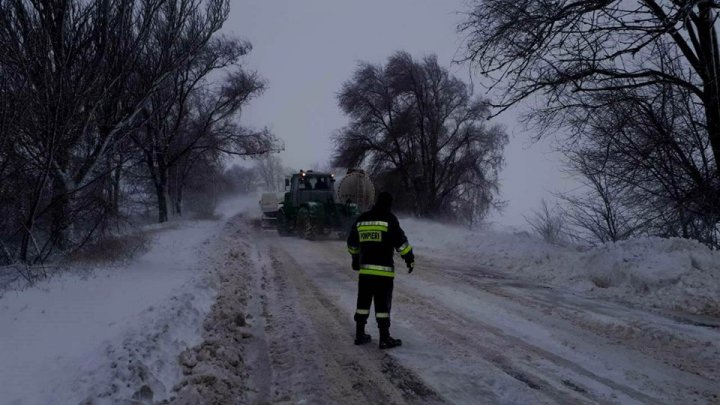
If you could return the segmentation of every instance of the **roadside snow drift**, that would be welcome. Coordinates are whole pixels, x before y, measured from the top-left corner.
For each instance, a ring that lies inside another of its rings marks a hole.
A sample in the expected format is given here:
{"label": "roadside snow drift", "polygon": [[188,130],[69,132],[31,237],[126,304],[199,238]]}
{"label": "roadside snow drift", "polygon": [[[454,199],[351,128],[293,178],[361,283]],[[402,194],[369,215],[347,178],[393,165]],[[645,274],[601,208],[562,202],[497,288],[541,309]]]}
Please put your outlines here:
{"label": "roadside snow drift", "polygon": [[695,241],[678,238],[669,239],[650,237],[605,244],[594,248],[584,249],[578,246],[557,246],[549,244],[525,232],[512,233],[493,230],[474,230],[432,222],[406,218],[400,220],[411,242],[419,248],[416,252],[444,256],[460,255],[472,259],[482,268],[519,278],[531,279],[570,290],[634,303],[649,308],[657,308],[694,314],[720,315],[720,254]]}
{"label": "roadside snow drift", "polygon": [[126,264],[97,269],[87,277],[75,273],[58,276],[23,291],[5,293],[0,302],[0,403],[19,404],[78,403],[88,398],[142,398],[143,392],[124,392],[129,386],[136,387],[147,385],[158,400],[168,393],[181,374],[176,358],[184,348],[197,343],[200,339],[202,322],[215,297],[200,267],[203,244],[220,228],[216,221],[175,222],[169,228],[159,230],[148,252]]}

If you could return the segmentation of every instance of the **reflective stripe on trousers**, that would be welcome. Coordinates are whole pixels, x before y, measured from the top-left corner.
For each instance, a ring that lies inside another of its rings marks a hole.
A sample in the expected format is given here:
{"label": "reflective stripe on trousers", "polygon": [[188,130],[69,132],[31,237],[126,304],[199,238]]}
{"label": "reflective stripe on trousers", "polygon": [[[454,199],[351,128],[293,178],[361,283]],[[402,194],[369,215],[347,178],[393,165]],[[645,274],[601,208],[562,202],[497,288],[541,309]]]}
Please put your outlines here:
{"label": "reflective stripe on trousers", "polygon": [[359,274],[371,275],[387,277],[394,277],[394,268],[389,266],[369,265],[362,265]]}
{"label": "reflective stripe on trousers", "polygon": [[374,305],[378,326],[383,327],[389,326],[392,301],[392,294],[394,278],[390,277],[380,277],[360,275],[358,281],[358,293],[356,311],[354,318],[357,323],[361,324],[365,324],[370,314],[370,308]]}

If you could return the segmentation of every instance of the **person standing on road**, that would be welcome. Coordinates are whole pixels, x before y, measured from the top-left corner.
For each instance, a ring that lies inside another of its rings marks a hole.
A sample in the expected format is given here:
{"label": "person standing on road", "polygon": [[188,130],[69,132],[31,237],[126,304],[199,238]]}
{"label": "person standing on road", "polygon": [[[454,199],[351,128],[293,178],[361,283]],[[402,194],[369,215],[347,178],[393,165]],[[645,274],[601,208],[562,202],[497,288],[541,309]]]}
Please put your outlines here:
{"label": "person standing on road", "polygon": [[392,338],[389,333],[394,271],[393,250],[399,252],[411,274],[414,268],[414,253],[395,215],[391,212],[392,204],[392,195],[382,191],[372,209],[360,215],[351,228],[347,242],[348,250],[352,256],[352,268],[359,272],[357,307],[354,317],[356,324],[355,344],[359,345],[371,342],[371,336],[365,333],[365,326],[369,316],[371,304],[374,300],[376,318],[380,334],[379,348],[384,349],[396,347],[402,344],[401,340]]}

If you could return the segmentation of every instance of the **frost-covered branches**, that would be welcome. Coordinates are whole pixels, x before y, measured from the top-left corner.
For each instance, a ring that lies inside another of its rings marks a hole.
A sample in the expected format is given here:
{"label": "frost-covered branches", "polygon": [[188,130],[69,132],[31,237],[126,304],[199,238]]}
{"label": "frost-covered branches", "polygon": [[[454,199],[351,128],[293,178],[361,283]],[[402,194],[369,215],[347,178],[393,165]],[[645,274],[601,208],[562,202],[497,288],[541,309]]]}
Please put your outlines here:
{"label": "frost-covered branches", "polygon": [[[237,121],[241,107],[262,88],[262,81],[239,66],[239,59],[251,49],[248,43],[217,36],[229,10],[229,0],[71,0],[8,0],[0,3],[0,238],[18,251],[11,252],[23,262],[41,261],[54,251],[72,249],[87,240],[92,233],[108,225],[108,219],[120,215],[122,196],[130,189],[144,186],[144,177],[153,177],[152,170],[140,176],[136,165],[149,156],[165,159],[169,147],[176,157],[165,166],[179,165],[178,171],[189,171],[193,160],[207,155],[217,159],[222,153],[255,154],[272,147],[273,137],[266,131],[251,131],[240,127]],[[209,73],[223,70],[229,71],[224,87],[214,88],[203,80]],[[141,135],[148,127],[181,140],[176,142]],[[132,169],[133,177],[125,177]]]}

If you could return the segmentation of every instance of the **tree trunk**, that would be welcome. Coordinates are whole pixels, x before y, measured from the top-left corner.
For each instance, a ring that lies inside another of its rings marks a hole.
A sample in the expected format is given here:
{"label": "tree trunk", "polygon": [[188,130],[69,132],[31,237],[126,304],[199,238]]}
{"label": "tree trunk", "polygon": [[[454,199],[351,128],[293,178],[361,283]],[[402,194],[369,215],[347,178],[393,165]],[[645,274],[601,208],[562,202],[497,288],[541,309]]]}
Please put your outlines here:
{"label": "tree trunk", "polygon": [[68,196],[66,184],[61,180],[55,179],[53,182],[53,195],[51,221],[51,239],[54,247],[61,249],[65,249],[67,246],[67,231],[69,226],[68,211],[70,201]]}
{"label": "tree trunk", "polygon": [[33,231],[35,218],[34,217],[34,210],[31,210],[31,212],[27,219],[25,223],[25,228],[26,228],[21,241],[20,258],[21,262],[27,263],[30,241],[32,237],[32,233]]}
{"label": "tree trunk", "polygon": [[41,176],[37,181],[32,199],[31,208],[25,221],[25,227],[21,245],[20,260],[26,264],[28,260],[29,245],[33,237],[32,234],[34,229],[37,213],[42,198],[44,187],[45,189],[49,176],[50,164],[51,160],[49,158]]}
{"label": "tree trunk", "polygon": [[168,221],[168,170],[162,156],[157,156],[157,169],[158,171],[157,176],[154,177],[156,189],[158,206],[158,219],[160,224]]}
{"label": "tree trunk", "polygon": [[182,186],[178,185],[176,189],[175,199],[174,204],[174,213],[179,216],[182,216],[183,211],[182,213],[183,193]]}
{"label": "tree trunk", "polygon": [[163,223],[168,221],[167,198],[166,189],[164,185],[159,182],[155,184],[158,204],[158,219],[159,223]]}
{"label": "tree trunk", "polygon": [[119,207],[120,195],[121,191],[120,186],[122,175],[122,166],[119,166],[114,169],[112,176],[111,184],[112,192],[112,198],[111,202],[113,211],[115,215],[119,215],[120,211]]}
{"label": "tree trunk", "polygon": [[716,173],[720,179],[720,100],[717,92],[720,91],[719,86],[714,82],[710,83],[707,83],[704,90],[706,95],[705,99],[705,111],[708,134],[709,139],[715,162]]}
{"label": "tree trunk", "polygon": [[182,216],[183,185],[183,180],[184,176],[178,174],[178,171],[182,171],[177,165],[173,165],[168,171],[172,173],[172,181],[170,185],[171,187],[169,191],[170,199],[171,199],[172,213],[178,216]]}

